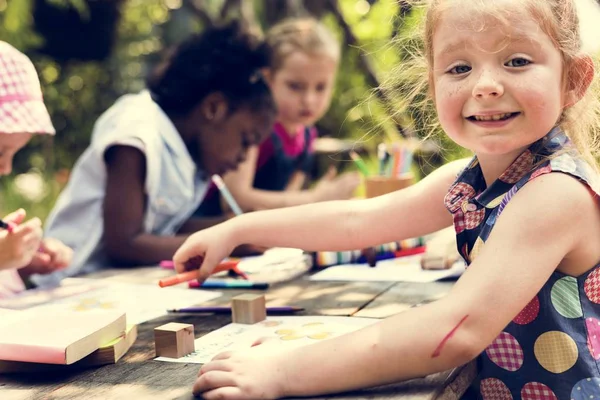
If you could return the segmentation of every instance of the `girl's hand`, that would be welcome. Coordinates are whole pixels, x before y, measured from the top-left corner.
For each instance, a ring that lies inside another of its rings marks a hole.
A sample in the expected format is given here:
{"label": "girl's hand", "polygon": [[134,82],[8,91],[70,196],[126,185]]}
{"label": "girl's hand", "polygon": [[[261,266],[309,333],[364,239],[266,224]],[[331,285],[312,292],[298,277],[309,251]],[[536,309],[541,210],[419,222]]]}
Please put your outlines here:
{"label": "girl's hand", "polygon": [[4,230],[0,232],[0,269],[8,269],[19,268],[29,264],[39,248],[42,235],[41,221],[36,217],[24,223],[20,223],[24,220],[26,214],[22,208],[4,217],[5,222],[13,224],[14,228],[11,232]]}
{"label": "girl's hand", "polygon": [[33,274],[48,274],[60,269],[67,267],[70,263],[72,258],[73,252],[71,248],[65,245],[59,240],[51,238],[45,238],[42,242],[38,252],[34,256],[29,265],[19,269],[19,273],[24,280]]}
{"label": "girl's hand", "polygon": [[288,379],[282,364],[286,358],[287,352],[278,345],[279,340],[261,340],[259,344],[255,344],[253,348],[246,351],[222,353],[216,356],[208,363],[201,367],[196,381],[193,386],[193,395],[201,395],[203,399],[276,399],[285,395],[285,386]]}
{"label": "girl's hand", "polygon": [[338,176],[337,175],[337,171],[332,166],[314,188],[315,195],[318,201],[343,200],[351,198],[355,190],[360,183],[360,176],[356,173],[348,173]]}
{"label": "girl's hand", "polygon": [[198,281],[202,282],[208,278],[216,266],[226,257],[230,255],[236,244],[234,240],[230,221],[210,228],[199,231],[189,236],[177,251],[173,258],[175,269],[178,273],[198,269]]}

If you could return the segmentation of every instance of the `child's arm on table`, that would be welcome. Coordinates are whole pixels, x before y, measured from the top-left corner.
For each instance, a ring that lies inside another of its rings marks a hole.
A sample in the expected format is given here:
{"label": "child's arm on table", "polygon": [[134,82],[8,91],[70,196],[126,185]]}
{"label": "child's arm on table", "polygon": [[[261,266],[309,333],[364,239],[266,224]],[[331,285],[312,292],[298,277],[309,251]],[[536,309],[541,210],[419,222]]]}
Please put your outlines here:
{"label": "child's arm on table", "polygon": [[420,377],[462,365],[481,353],[538,292],[556,268],[572,257],[588,269],[597,262],[598,254],[589,251],[587,241],[600,239],[600,210],[585,187],[572,178],[555,174],[537,178],[517,193],[503,212],[486,244],[476,259],[444,299],[402,313],[359,331],[297,349],[269,353],[267,345],[261,349],[260,345],[245,352],[221,354],[202,367],[194,387],[194,393],[202,393],[204,399],[251,398],[272,398],[286,396],[306,396],[351,390]]}
{"label": "child's arm on table", "polygon": [[[261,190],[253,187],[259,150],[257,146],[253,146],[248,150],[246,160],[239,165],[237,169],[226,174],[223,178],[228,188],[240,206],[244,210],[259,210],[281,208],[312,203],[325,200],[344,199],[349,198],[360,181],[357,174],[345,174],[336,178],[335,170],[329,172],[314,189],[303,190],[277,191]],[[226,207],[225,202],[221,204]]]}
{"label": "child's arm on table", "polygon": [[233,247],[244,242],[267,247],[295,247],[310,251],[327,250],[331,251],[364,248],[374,245],[418,236],[438,230],[451,224],[452,218],[444,206],[443,199],[449,187],[456,177],[457,172],[464,167],[467,161],[462,160],[447,165],[434,172],[418,184],[401,191],[367,200],[333,201],[289,208],[255,212],[242,215],[218,226],[193,234],[178,251],[174,258],[176,267],[180,272],[185,269],[184,264],[187,260],[199,256],[205,257],[198,279],[205,279],[221,259],[227,256]]}
{"label": "child's arm on table", "polygon": [[159,236],[145,233],[143,229],[145,209],[148,205],[145,193],[146,157],[139,149],[129,146],[113,146],[105,151],[105,161],[107,169],[107,177],[106,192],[104,202],[104,241],[107,253],[113,262],[119,265],[135,265],[152,264],[164,259],[170,259],[176,250],[185,240],[186,236],[182,235],[172,236]]}

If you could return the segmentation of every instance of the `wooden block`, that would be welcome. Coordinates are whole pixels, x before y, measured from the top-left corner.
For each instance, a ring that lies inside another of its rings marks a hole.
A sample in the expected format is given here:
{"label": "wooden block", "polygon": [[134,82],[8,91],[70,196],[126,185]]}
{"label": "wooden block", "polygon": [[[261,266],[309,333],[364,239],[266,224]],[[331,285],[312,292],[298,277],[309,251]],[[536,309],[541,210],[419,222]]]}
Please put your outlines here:
{"label": "wooden block", "polygon": [[266,303],[265,296],[261,294],[243,294],[237,296],[232,299],[232,323],[249,324],[253,324],[262,321],[266,319]]}
{"label": "wooden block", "polygon": [[456,240],[455,233],[452,227],[439,231],[432,239],[430,239],[426,245],[426,250],[421,259],[421,267],[424,269],[449,269],[460,257],[456,245]]}
{"label": "wooden block", "polygon": [[180,358],[194,351],[195,350],[194,341],[195,337],[194,332],[194,326],[190,324],[174,323],[169,323],[154,329],[155,345],[156,356],[175,358]]}
{"label": "wooden block", "polygon": [[107,344],[75,364],[80,364],[80,366],[92,366],[110,364],[114,364],[118,362],[120,358],[124,356],[134,343],[136,341],[138,332],[137,329],[137,325],[130,325],[123,336]]}

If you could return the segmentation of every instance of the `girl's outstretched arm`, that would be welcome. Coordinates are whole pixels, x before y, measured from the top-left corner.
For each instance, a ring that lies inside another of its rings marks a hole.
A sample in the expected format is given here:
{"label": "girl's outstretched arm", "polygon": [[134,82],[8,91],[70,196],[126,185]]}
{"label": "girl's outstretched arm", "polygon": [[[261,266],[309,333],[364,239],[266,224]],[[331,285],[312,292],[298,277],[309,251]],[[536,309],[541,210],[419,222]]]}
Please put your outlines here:
{"label": "girl's outstretched arm", "polygon": [[600,260],[600,248],[588,246],[590,241],[600,242],[600,208],[584,186],[572,178],[561,174],[550,174],[535,179],[515,195],[502,214],[487,242],[477,257],[447,297],[434,303],[407,311],[359,331],[308,346],[287,351],[269,352],[269,345],[260,345],[246,352],[222,354],[203,366],[194,387],[194,393],[202,393],[204,399],[273,398],[287,396],[306,396],[352,390],[419,377],[461,365],[479,355],[538,292],[556,268],[567,260],[574,259],[589,269]]}
{"label": "girl's outstretched arm", "polygon": [[386,195],[365,200],[334,201],[244,214],[214,228],[204,230],[192,235],[177,252],[174,259],[177,270],[184,271],[186,261],[199,256],[204,258],[200,279],[210,273],[216,264],[230,253],[232,248],[240,244],[247,243],[267,247],[297,247],[308,251],[321,250],[338,250],[359,249],[374,245],[422,235],[451,225],[452,219],[443,202],[445,194],[458,173],[466,164],[465,159],[445,165],[412,187]]}
{"label": "girl's outstretched arm", "polygon": [[405,189],[375,198],[358,200],[326,202],[258,213],[249,213],[233,220],[238,240],[242,242],[250,241],[267,246],[288,246],[311,250],[338,250],[359,249],[374,245],[426,234],[451,225],[452,219],[443,202],[444,197],[457,174],[466,164],[465,159],[442,166],[417,184]]}

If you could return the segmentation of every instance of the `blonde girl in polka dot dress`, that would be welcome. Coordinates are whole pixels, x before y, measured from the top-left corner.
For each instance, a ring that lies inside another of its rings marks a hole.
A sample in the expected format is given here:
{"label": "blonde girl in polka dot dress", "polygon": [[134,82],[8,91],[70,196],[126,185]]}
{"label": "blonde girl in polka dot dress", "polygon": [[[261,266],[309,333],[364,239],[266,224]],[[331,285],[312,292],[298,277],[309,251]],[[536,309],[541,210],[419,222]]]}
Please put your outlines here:
{"label": "blonde girl in polka dot dress", "polygon": [[198,279],[205,279],[220,260],[241,243],[269,246],[286,246],[314,250],[348,250],[419,236],[454,224],[459,250],[469,266],[449,295],[438,301],[399,314],[360,331],[298,349],[277,349],[265,344],[237,353],[223,353],[202,367],[192,389],[206,399],[269,398],[326,394],[400,381],[446,370],[477,358],[479,373],[469,392],[479,399],[600,399],[600,191],[597,166],[594,157],[598,155],[600,119],[597,71],[594,60],[583,52],[577,10],[581,0],[430,0],[425,15],[423,60],[429,70],[424,76],[441,127],[452,140],[475,153],[470,162],[453,162],[437,170],[412,188],[372,199],[332,202],[247,214],[191,236],[175,255],[176,270],[183,271],[191,258],[203,257]]}

